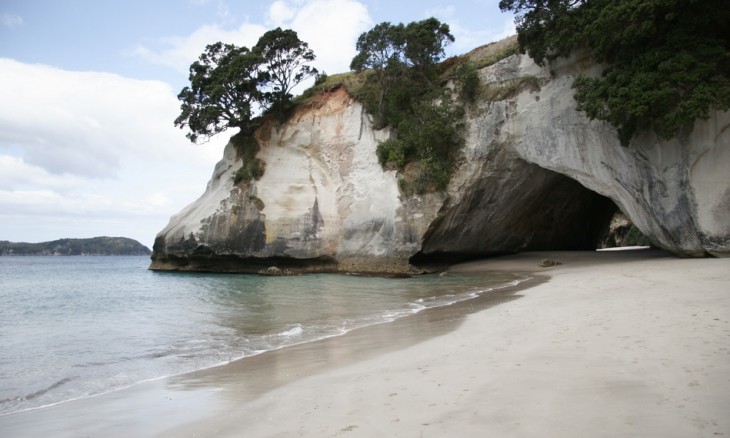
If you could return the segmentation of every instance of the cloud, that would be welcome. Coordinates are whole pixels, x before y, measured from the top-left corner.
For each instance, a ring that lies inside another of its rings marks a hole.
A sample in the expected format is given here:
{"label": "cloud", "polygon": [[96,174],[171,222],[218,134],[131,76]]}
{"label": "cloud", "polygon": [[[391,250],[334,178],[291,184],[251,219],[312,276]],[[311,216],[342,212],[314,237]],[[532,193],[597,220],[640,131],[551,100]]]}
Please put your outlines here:
{"label": "cloud", "polygon": [[127,52],[154,64],[169,66],[182,73],[187,73],[191,63],[195,61],[203,51],[206,45],[219,41],[243,46],[252,47],[265,32],[275,27],[289,28],[294,29],[302,40],[307,42],[317,56],[316,67],[322,71],[336,73],[349,70],[349,62],[355,54],[355,43],[358,36],[372,26],[372,21],[364,4],[354,0],[276,0],[268,8],[265,24],[244,23],[233,29],[228,30],[222,24],[206,24],[187,36],[171,36],[146,45],[138,45]]}
{"label": "cloud", "polygon": [[187,36],[168,37],[160,40],[155,44],[162,47],[157,49],[142,45],[137,46],[130,50],[130,53],[154,64],[169,66],[180,72],[187,74],[189,67],[199,56],[204,50],[207,45],[220,41],[241,46],[251,47],[267,29],[261,25],[244,23],[234,30],[225,30],[219,24],[205,25],[197,29],[191,34]]}
{"label": "cloud", "polygon": [[270,23],[277,27],[283,26],[296,15],[296,10],[290,4],[283,0],[278,0],[273,2],[269,9],[268,14],[268,19]]}
{"label": "cloud", "polygon": [[360,34],[374,25],[365,5],[355,0],[322,0],[294,1],[278,0],[271,5],[268,14],[268,21],[278,26],[291,28],[297,32],[301,40],[306,41],[317,56],[315,66],[321,71],[325,71],[331,74],[348,71],[350,62],[356,53],[355,43]]}
{"label": "cloud", "polygon": [[179,110],[179,103],[170,87],[163,82],[137,80],[106,73],[65,71],[49,66],[25,64],[13,60],[0,58],[0,69],[4,73],[0,84],[0,149],[20,150],[24,162],[42,168],[52,174],[65,174],[96,178],[115,178],[126,157],[138,156],[153,160],[169,157],[193,160],[198,159],[178,153],[190,146],[182,132],[172,125]]}
{"label": "cloud", "polygon": [[[67,71],[48,66],[28,64],[0,58],[3,79],[0,84],[0,164],[0,239],[34,241],[64,237],[88,237],[92,235],[127,235],[149,244],[170,216],[201,194],[226,141],[232,133],[224,133],[205,145],[192,145],[184,136],[185,132],[173,126],[173,121],[179,112],[179,102],[169,86],[162,82],[131,79],[108,73]],[[72,223],[75,235],[58,225]]]}
{"label": "cloud", "polygon": [[40,167],[25,163],[23,159],[12,155],[0,155],[0,190],[11,191],[31,187],[54,187],[55,190],[62,193],[79,188],[87,181],[83,178],[69,175],[58,175],[52,174]]}
{"label": "cloud", "polygon": [[24,24],[24,21],[22,17],[14,14],[2,13],[0,16],[0,22],[3,26],[8,28],[13,29],[20,26]]}
{"label": "cloud", "polygon": [[49,189],[37,189],[35,190],[20,190],[14,191],[0,190],[0,203],[4,208],[0,215],[4,216],[9,214],[36,217],[58,218],[63,217],[88,218],[101,218],[110,216],[116,218],[142,216],[152,213],[164,213],[172,202],[162,194],[153,194],[144,198],[124,198],[84,193],[78,193],[71,196],[63,195]]}

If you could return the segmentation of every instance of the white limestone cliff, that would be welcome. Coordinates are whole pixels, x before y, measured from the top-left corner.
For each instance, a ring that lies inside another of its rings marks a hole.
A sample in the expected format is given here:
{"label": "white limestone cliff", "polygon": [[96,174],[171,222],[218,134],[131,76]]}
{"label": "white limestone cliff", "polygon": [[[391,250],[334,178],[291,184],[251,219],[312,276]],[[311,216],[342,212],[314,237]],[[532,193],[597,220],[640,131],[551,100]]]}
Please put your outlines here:
{"label": "white limestone cliff", "polygon": [[[665,142],[648,133],[636,138],[628,148],[620,146],[614,128],[602,122],[592,121],[576,110],[571,84],[578,73],[596,74],[597,70],[586,57],[575,57],[540,67],[525,55],[513,55],[479,71],[484,97],[467,111],[462,158],[445,193],[406,197],[399,189],[396,171],[382,169],[375,154],[377,144],[389,136],[388,130],[375,130],[363,108],[341,88],[323,95],[298,110],[285,124],[265,123],[255,134],[260,149],[256,157],[267,163],[262,179],[235,186],[233,177],[242,164],[232,143],[228,145],[203,196],[175,216],[156,238],[151,268],[253,272],[273,264],[308,271],[414,272],[413,264],[455,261],[462,258],[505,253],[528,249],[587,249],[596,243],[617,205],[654,244],[680,256],[729,255],[730,243],[730,112],[716,112],[677,139]],[[513,93],[494,93],[509,88]]]}
{"label": "white limestone cliff", "polygon": [[[310,270],[379,272],[402,272],[411,270],[407,259],[419,249],[419,239],[436,215],[444,195],[430,194],[403,202],[394,171],[383,171],[375,154],[376,145],[388,137],[388,131],[373,129],[362,107],[342,89],[337,89],[310,106],[301,108],[283,125],[271,123],[259,129],[257,139],[260,149],[257,156],[267,164],[263,177],[247,186],[234,186],[234,175],[242,163],[233,144],[229,144],[204,195],[172,219],[170,223],[158,236],[155,246],[165,259],[152,264],[154,269],[196,269],[252,271],[275,263]],[[218,256],[232,256],[248,260],[230,265]],[[216,255],[209,265],[204,262],[212,255]],[[263,204],[260,211],[256,206],[258,200]],[[190,258],[198,260],[190,265]]]}

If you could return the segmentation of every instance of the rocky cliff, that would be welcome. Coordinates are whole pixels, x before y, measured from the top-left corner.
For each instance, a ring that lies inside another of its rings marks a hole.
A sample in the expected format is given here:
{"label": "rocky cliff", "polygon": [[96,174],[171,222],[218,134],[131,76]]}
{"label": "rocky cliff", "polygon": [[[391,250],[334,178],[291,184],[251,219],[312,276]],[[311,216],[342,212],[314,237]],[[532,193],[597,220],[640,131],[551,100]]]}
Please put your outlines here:
{"label": "rocky cliff", "polygon": [[400,190],[396,170],[382,170],[375,153],[377,143],[389,137],[389,131],[374,129],[362,106],[340,88],[322,95],[297,109],[293,116],[283,124],[267,122],[255,133],[259,149],[257,157],[267,163],[263,177],[256,182],[234,184],[234,174],[243,164],[233,144],[228,145],[203,195],[173,218],[155,239],[151,269],[253,272],[272,265],[303,271],[412,272],[428,265],[531,249],[594,249],[617,207],[656,245],[681,256],[729,255],[730,245],[730,113],[713,113],[709,120],[696,122],[694,129],[667,143],[647,133],[627,148],[621,146],[611,125],[589,120],[576,109],[571,85],[577,73],[598,73],[588,58],[576,56],[541,68],[525,55],[512,55],[479,71],[483,95],[467,112],[462,157],[446,192],[405,196]]}

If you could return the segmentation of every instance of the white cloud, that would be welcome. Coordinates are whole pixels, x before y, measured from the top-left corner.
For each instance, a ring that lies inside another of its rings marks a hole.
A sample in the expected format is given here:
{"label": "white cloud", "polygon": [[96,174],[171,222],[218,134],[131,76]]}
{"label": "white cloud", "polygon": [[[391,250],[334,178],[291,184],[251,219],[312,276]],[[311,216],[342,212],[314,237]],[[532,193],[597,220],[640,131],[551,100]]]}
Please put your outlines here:
{"label": "white cloud", "polygon": [[[172,125],[179,111],[179,103],[168,85],[157,81],[141,81],[106,73],[66,71],[42,65],[32,65],[0,58],[0,69],[3,79],[0,83],[0,121],[0,240],[36,240],[96,235],[123,235],[122,228],[128,230],[127,234],[149,245],[157,232],[164,227],[169,217],[201,194],[226,141],[232,133],[224,134],[201,146],[192,145],[184,136],[185,132]],[[76,236],[64,234],[49,235],[59,224],[73,222],[78,229]],[[21,237],[24,232],[34,237]]]}
{"label": "white cloud", "polygon": [[252,47],[264,33],[274,27],[290,28],[295,30],[303,41],[306,41],[317,56],[315,67],[330,74],[348,71],[350,62],[356,53],[355,44],[358,36],[372,26],[372,21],[364,4],[355,0],[275,0],[269,7],[266,18],[266,24],[244,23],[232,30],[228,30],[219,24],[209,24],[202,26],[189,35],[167,37],[152,44],[136,46],[129,52],[151,63],[172,67],[182,73],[187,73],[191,63],[195,61],[203,51],[206,45],[219,41],[243,46]]}
{"label": "white cloud", "polygon": [[350,62],[356,53],[355,43],[360,34],[368,30],[373,24],[366,7],[363,3],[353,0],[324,0],[292,1],[279,0],[273,3],[269,11],[269,20],[279,26],[291,28],[297,32],[300,39],[307,42],[317,57],[315,65],[320,71],[325,71],[330,74],[348,71]]}
{"label": "white cloud", "polygon": [[285,25],[285,23],[295,17],[296,11],[290,4],[283,0],[278,0],[273,2],[269,9],[268,14],[268,19],[270,23],[277,27]]}
{"label": "white cloud", "polygon": [[131,53],[151,63],[168,66],[180,72],[187,73],[190,65],[195,61],[204,50],[207,45],[220,41],[241,46],[251,47],[267,29],[261,25],[244,23],[234,30],[225,30],[219,24],[205,25],[199,28],[189,35],[182,37],[168,37],[158,42],[162,49],[156,49],[141,45],[136,46]]}
{"label": "white cloud", "polygon": [[170,87],[163,82],[135,80],[107,73],[85,72],[72,72],[41,65],[30,65],[7,59],[0,59],[0,71],[4,72],[0,86],[0,146],[12,146],[23,151],[23,160],[29,164],[41,167],[50,173],[100,178],[115,177],[126,157],[140,156],[153,161],[172,156],[177,160],[198,160],[193,155],[182,153],[189,145],[182,132],[172,125],[179,110],[179,103]]}
{"label": "white cloud", "polygon": [[138,217],[153,213],[164,213],[163,209],[169,208],[171,201],[161,194],[153,194],[146,198],[138,199],[131,197],[124,198],[88,193],[76,193],[72,195],[62,195],[50,189],[35,189],[14,191],[0,190],[0,203],[4,208],[3,216],[9,212],[16,215],[21,214],[33,217],[47,217],[51,218],[64,217],[98,218],[109,216],[117,218],[124,217]]}
{"label": "white cloud", "polygon": [[86,179],[77,176],[69,175],[58,175],[49,173],[43,168],[25,163],[22,158],[10,155],[0,155],[0,190],[5,190],[10,191],[30,187],[53,187],[60,192],[64,192],[78,188],[86,182]]}
{"label": "white cloud", "polygon": [[2,13],[0,16],[0,22],[3,26],[8,28],[13,29],[20,26],[24,24],[24,21],[22,17],[14,14]]}

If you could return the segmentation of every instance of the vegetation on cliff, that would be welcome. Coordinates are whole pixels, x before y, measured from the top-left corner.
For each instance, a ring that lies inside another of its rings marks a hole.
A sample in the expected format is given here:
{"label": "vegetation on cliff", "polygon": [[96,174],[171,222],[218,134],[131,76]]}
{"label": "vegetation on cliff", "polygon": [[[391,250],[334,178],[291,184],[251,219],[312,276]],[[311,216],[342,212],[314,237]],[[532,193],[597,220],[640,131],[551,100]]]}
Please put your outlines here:
{"label": "vegetation on cliff", "polygon": [[520,47],[540,64],[569,54],[576,49],[589,49],[597,62],[607,65],[600,77],[581,76],[574,83],[578,105],[590,118],[608,121],[617,128],[621,142],[625,145],[639,132],[652,130],[665,140],[675,137],[686,127],[691,127],[696,119],[707,119],[710,110],[730,110],[730,35],[727,24],[730,20],[730,4],[725,0],[500,0],[500,9],[515,12]]}
{"label": "vegetation on cliff", "polygon": [[[440,62],[444,56],[444,47],[455,40],[448,26],[433,17],[422,21],[394,25],[385,21],[362,34],[357,41],[357,54],[350,64],[355,72],[369,72],[354,96],[360,100],[373,118],[376,127],[390,126],[394,132],[392,137],[378,146],[377,153],[381,165],[395,167],[402,171],[401,189],[407,193],[421,193],[432,190],[443,190],[448,183],[462,140],[460,128],[464,112],[448,88],[442,86],[443,73],[452,65]],[[460,79],[462,96],[474,96],[478,84],[475,68],[465,67],[456,71],[455,77]]]}
{"label": "vegetation on cliff", "polygon": [[200,138],[204,140],[229,128],[239,128],[244,135],[250,135],[257,126],[256,114],[260,111],[266,111],[284,117],[291,106],[291,89],[307,78],[316,75],[318,71],[307,64],[316,58],[306,42],[301,41],[293,30],[284,30],[277,28],[265,33],[252,49],[219,42],[208,45],[197,61],[190,66],[190,85],[183,88],[177,97],[181,102],[181,113],[175,120],[175,126],[190,128],[186,136],[194,143]]}
{"label": "vegetation on cliff", "polygon": [[85,238],[83,239],[61,239],[47,242],[35,243],[0,241],[0,256],[50,256],[59,255],[63,256],[78,255],[95,255],[116,256],[129,255],[134,256],[151,255],[150,249],[135,240],[123,237],[103,237]]}

